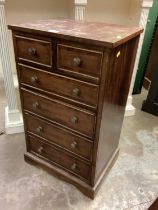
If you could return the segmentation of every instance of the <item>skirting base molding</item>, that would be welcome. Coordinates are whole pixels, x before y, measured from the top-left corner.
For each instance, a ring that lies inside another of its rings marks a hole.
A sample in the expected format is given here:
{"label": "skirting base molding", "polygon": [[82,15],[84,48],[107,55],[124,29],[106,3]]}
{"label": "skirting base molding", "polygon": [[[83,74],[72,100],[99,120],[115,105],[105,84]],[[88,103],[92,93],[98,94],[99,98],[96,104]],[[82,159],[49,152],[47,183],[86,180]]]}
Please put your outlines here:
{"label": "skirting base molding", "polygon": [[19,112],[19,110],[15,110],[11,112],[8,111],[8,107],[6,107],[5,110],[5,130],[6,134],[11,134],[20,133],[24,132],[24,127],[23,122],[22,113]]}
{"label": "skirting base molding", "polygon": [[113,154],[107,166],[106,165],[100,177],[95,185],[96,186],[91,186],[75,177],[76,176],[71,175],[67,172],[62,169],[59,168],[43,159],[40,158],[36,155],[34,155],[28,152],[25,153],[24,156],[26,162],[36,166],[40,166],[44,169],[49,173],[73,185],[77,188],[84,194],[92,199],[94,199],[95,196],[99,189],[101,183],[104,179],[107,174],[114,164],[119,154],[119,148],[117,148]]}
{"label": "skirting base molding", "polygon": [[133,97],[132,96],[128,96],[127,105],[126,106],[125,113],[125,117],[131,116],[135,115],[136,111],[136,109],[132,104]]}
{"label": "skirting base molding", "polygon": [[134,116],[136,112],[136,108],[132,105],[127,105],[126,108],[125,113],[125,117]]}

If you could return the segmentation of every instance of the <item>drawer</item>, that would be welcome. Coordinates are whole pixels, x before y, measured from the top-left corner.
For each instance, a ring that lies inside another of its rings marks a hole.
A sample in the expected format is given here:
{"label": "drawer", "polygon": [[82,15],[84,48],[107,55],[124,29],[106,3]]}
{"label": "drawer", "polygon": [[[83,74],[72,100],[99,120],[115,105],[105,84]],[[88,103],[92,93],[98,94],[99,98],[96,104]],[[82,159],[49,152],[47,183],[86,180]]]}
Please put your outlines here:
{"label": "drawer", "polygon": [[102,53],[98,51],[93,51],[85,49],[72,47],[70,46],[58,44],[57,47],[57,67],[58,69],[66,72],[70,72],[77,75],[83,75],[89,77],[99,78],[101,75],[101,69],[102,57]]}
{"label": "drawer", "polygon": [[19,61],[29,62],[50,67],[52,66],[52,45],[51,40],[49,41],[37,39],[15,35],[16,44],[16,48],[17,56]]}
{"label": "drawer", "polygon": [[51,143],[56,144],[69,151],[85,158],[89,160],[91,160],[92,144],[93,143],[84,138],[73,134],[70,132],[66,131],[66,130],[47,122],[46,121],[33,116],[27,113],[25,113],[25,119],[27,130],[27,131],[37,135],[46,139]]}
{"label": "drawer", "polygon": [[33,87],[39,88],[39,89],[48,91],[62,96],[67,97],[76,101],[87,104],[90,106],[95,107],[97,106],[98,96],[98,87],[99,86],[88,83],[73,79],[55,74],[44,72],[41,70],[22,65],[19,65],[20,75],[20,79],[21,83],[25,84],[30,85]]}
{"label": "drawer", "polygon": [[63,125],[73,130],[89,137],[93,138],[94,134],[95,122],[95,114],[92,112],[77,108],[77,107],[64,103],[60,101],[51,99],[42,95],[37,95],[37,93],[29,91],[22,89],[23,101],[23,105],[25,110],[28,110],[42,116],[51,120],[55,122]]}
{"label": "drawer", "polygon": [[49,161],[56,163],[59,166],[63,167],[69,171],[70,172],[80,176],[88,180],[90,176],[90,169],[91,169],[90,165],[83,163],[85,162],[80,161],[77,159],[72,157],[52,146],[41,141],[37,138],[31,136],[30,135],[28,139],[29,145],[29,152],[37,153],[38,154],[45,158]]}

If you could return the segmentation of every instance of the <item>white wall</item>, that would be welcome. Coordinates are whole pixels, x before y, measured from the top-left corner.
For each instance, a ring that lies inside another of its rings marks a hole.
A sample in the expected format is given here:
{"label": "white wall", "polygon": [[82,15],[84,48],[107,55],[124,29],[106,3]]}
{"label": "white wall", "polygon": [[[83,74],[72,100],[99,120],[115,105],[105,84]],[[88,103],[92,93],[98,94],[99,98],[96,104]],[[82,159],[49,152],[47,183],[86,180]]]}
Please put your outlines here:
{"label": "white wall", "polygon": [[68,17],[68,10],[69,6],[66,2],[70,0],[6,0],[5,9],[6,9],[6,13],[7,23],[16,23],[29,21],[39,19],[45,19],[57,17]]}
{"label": "white wall", "polygon": [[89,20],[103,22],[121,24],[126,24],[128,20],[127,19],[129,13],[130,7],[130,0],[89,0],[88,3],[86,10],[86,19]]}
{"label": "white wall", "polygon": [[129,24],[132,25],[139,25],[139,22],[141,14],[141,9],[142,1],[140,0],[131,0],[130,5],[130,17]]}
{"label": "white wall", "polygon": [[88,0],[88,4],[86,8],[86,20],[91,21],[105,22],[110,23],[128,25],[137,25],[139,21],[141,0]]}
{"label": "white wall", "polygon": [[67,0],[69,5],[69,11],[68,9],[69,17],[70,19],[74,19],[75,14],[75,10],[74,3],[75,0]]}

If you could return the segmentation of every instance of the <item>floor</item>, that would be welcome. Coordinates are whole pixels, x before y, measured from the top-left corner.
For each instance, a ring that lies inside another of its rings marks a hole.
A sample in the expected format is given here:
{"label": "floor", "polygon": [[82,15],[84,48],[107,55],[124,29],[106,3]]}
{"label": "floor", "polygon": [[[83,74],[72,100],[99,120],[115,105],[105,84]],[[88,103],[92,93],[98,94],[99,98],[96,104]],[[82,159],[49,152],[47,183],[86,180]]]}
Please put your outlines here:
{"label": "floor", "polygon": [[[25,149],[24,134],[7,135],[5,134],[0,136],[0,210],[82,210],[146,210],[156,198],[158,194],[158,118],[149,114],[140,111],[142,101],[146,94],[143,90],[142,96],[138,95],[134,97],[134,104],[137,108],[136,116],[126,117],[124,121],[120,141],[120,153],[116,163],[104,181],[96,197],[93,201],[84,196],[74,187],[48,174],[43,170],[30,165],[24,162],[23,155]],[[3,82],[1,77],[0,82],[0,129],[4,128],[4,108],[6,104]]]}

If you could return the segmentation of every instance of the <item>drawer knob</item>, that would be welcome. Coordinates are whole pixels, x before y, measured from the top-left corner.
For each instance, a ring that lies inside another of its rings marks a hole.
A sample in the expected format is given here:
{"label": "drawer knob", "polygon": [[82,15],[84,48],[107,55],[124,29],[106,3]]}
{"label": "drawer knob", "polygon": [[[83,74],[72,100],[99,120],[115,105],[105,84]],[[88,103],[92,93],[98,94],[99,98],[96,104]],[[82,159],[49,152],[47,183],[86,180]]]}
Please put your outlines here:
{"label": "drawer knob", "polygon": [[40,126],[36,128],[37,133],[41,133],[43,130],[42,126]]}
{"label": "drawer knob", "polygon": [[75,96],[79,96],[80,94],[80,89],[78,88],[74,88],[72,92],[72,95]]}
{"label": "drawer knob", "polygon": [[77,167],[76,163],[73,163],[71,167],[71,170],[75,171],[77,168]]}
{"label": "drawer knob", "polygon": [[39,104],[40,103],[36,102],[32,104],[32,107],[35,109],[39,108]]}
{"label": "drawer knob", "polygon": [[78,120],[79,119],[75,116],[74,115],[71,119],[71,121],[73,124],[77,124]]}
{"label": "drawer knob", "polygon": [[28,49],[28,54],[31,55],[35,55],[36,53],[36,49],[31,47],[29,48]]}
{"label": "drawer knob", "polygon": [[81,59],[78,57],[74,57],[73,60],[73,65],[76,67],[80,66],[81,62]]}
{"label": "drawer knob", "polygon": [[37,83],[38,79],[37,76],[32,76],[30,79],[32,84],[33,84]]}
{"label": "drawer knob", "polygon": [[44,149],[43,145],[42,147],[41,145],[38,150],[39,153],[42,153]]}
{"label": "drawer knob", "polygon": [[73,141],[75,142],[72,142],[70,146],[71,146],[71,149],[76,149],[77,145],[77,142]]}

